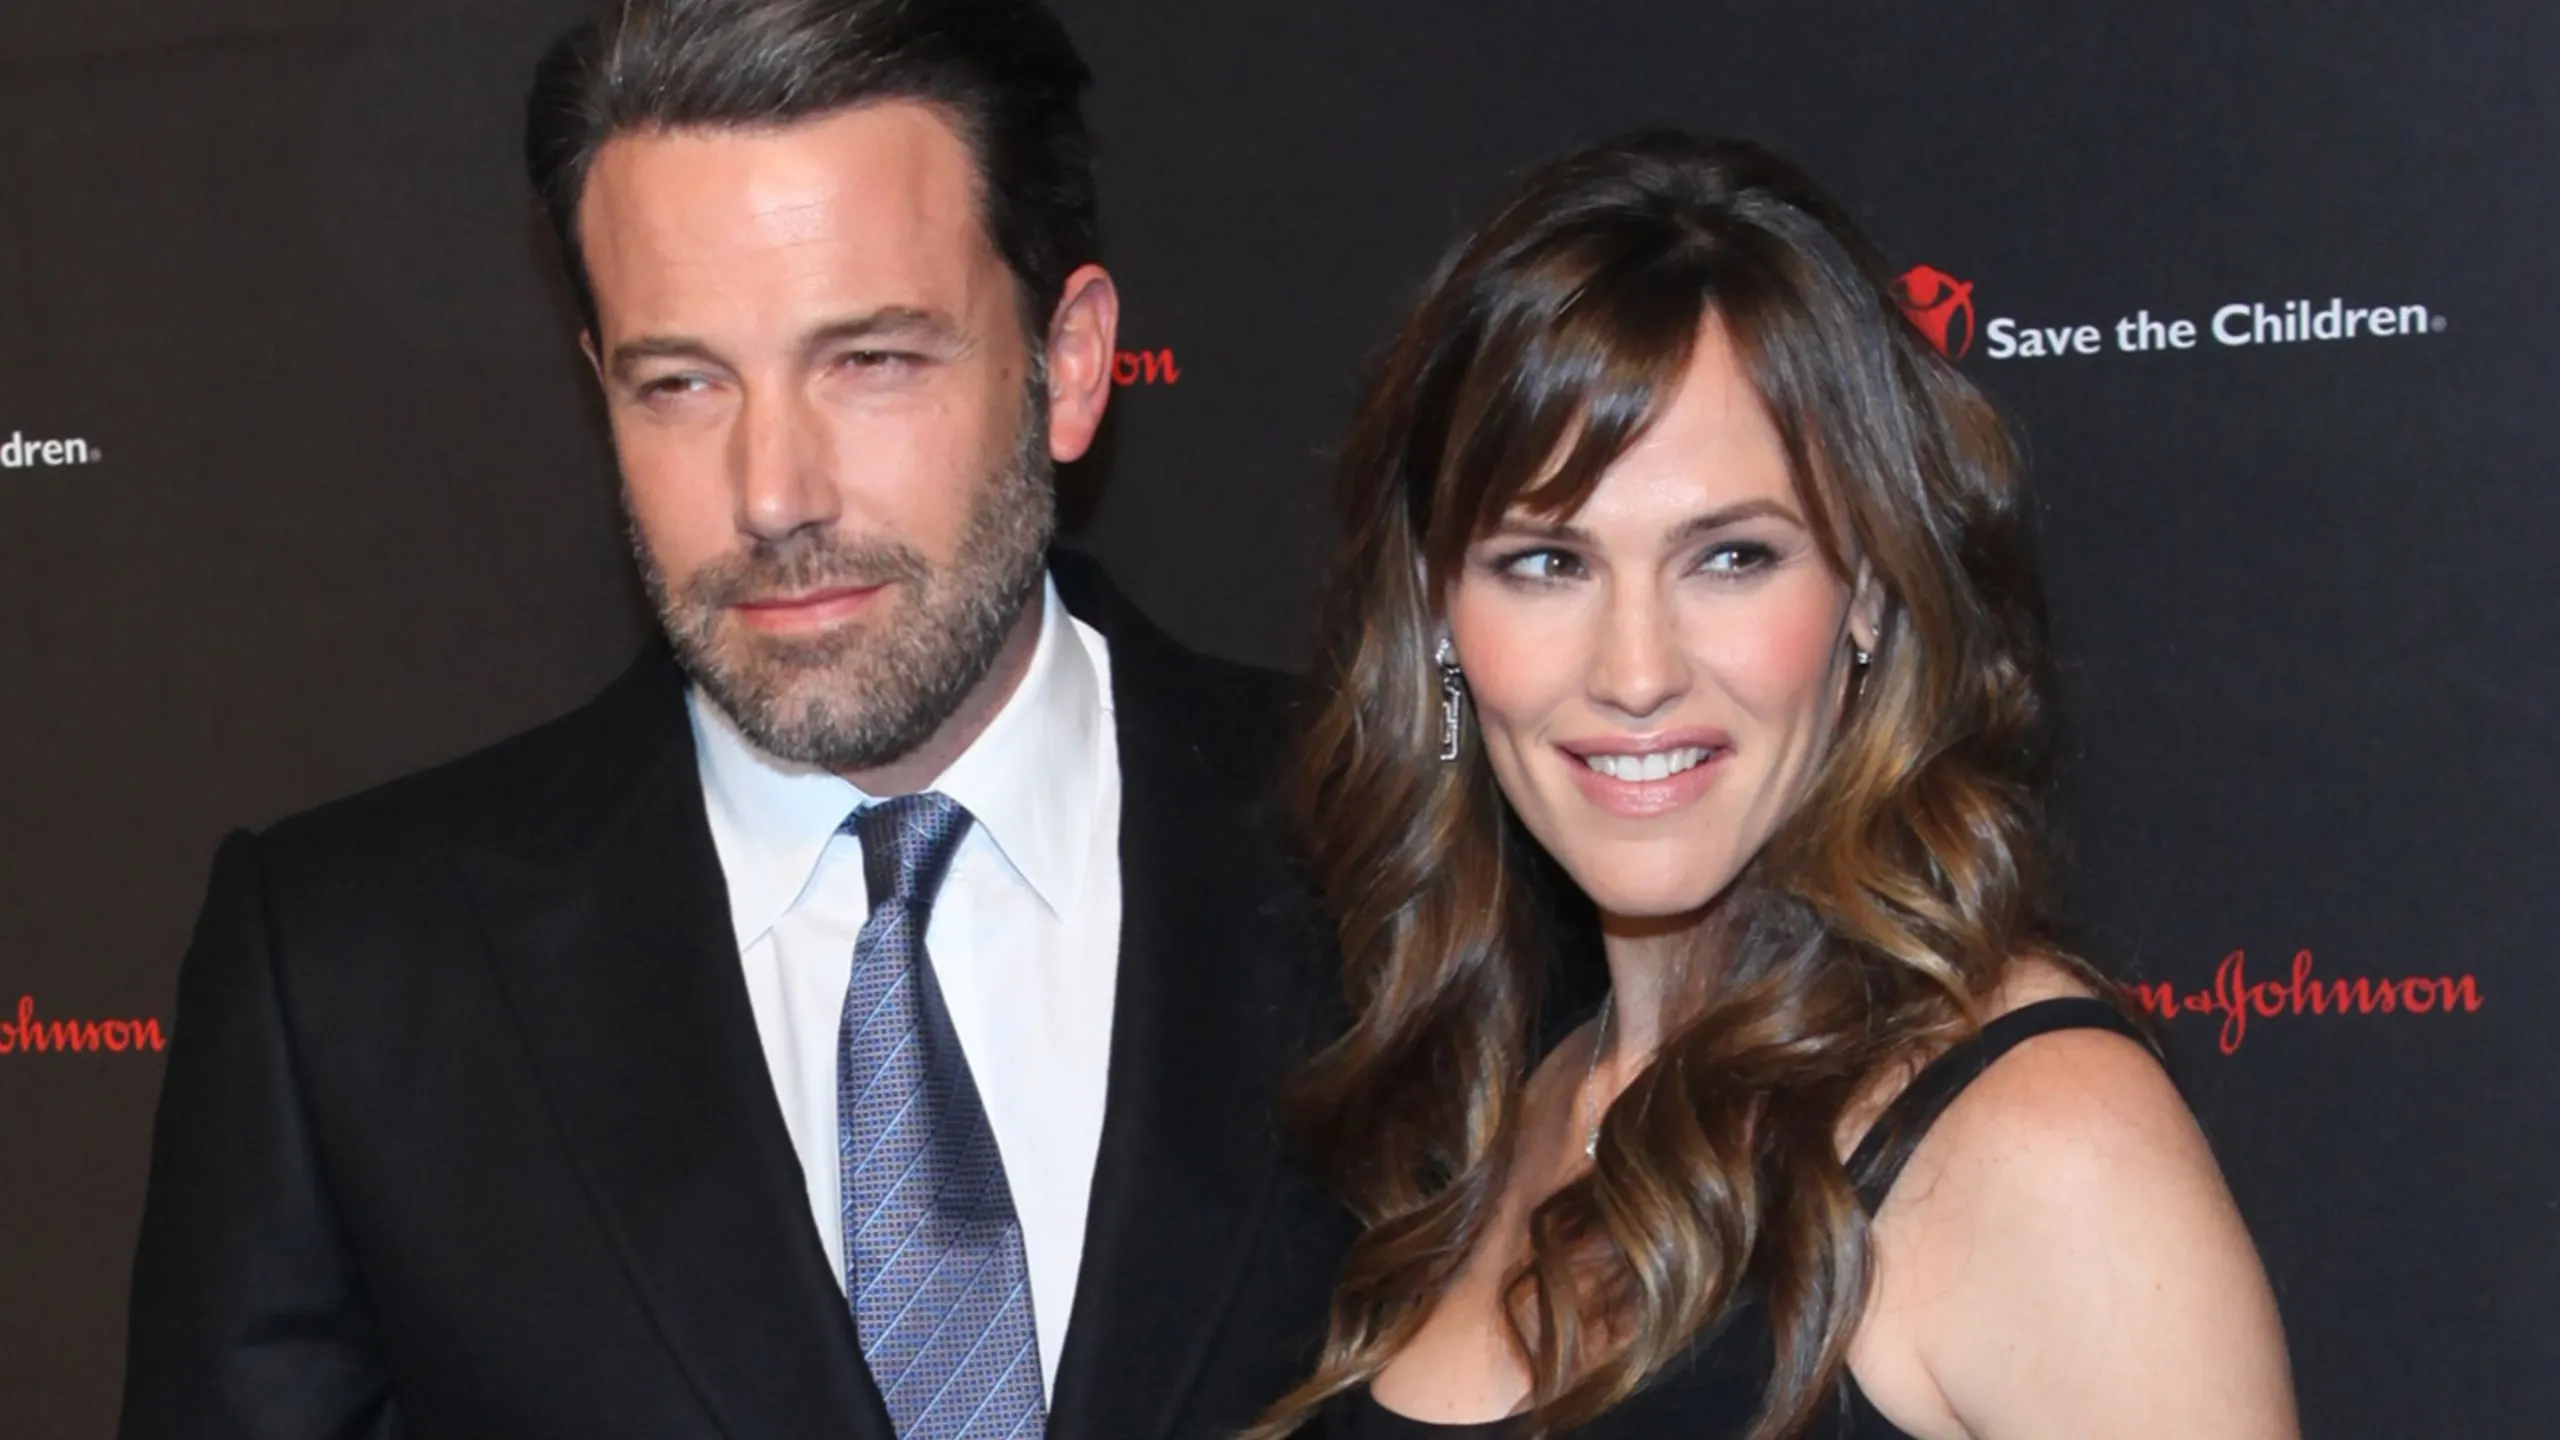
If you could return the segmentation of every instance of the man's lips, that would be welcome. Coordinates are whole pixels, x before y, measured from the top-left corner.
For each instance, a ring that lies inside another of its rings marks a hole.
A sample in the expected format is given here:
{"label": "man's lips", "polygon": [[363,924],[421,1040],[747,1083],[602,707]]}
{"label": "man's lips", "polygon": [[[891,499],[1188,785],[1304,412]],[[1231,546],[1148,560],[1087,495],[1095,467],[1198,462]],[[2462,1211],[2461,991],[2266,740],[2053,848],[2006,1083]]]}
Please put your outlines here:
{"label": "man's lips", "polygon": [[830,586],[786,596],[761,597],[733,603],[729,608],[747,625],[771,633],[785,633],[818,629],[841,623],[865,610],[887,587],[883,585],[864,586]]}
{"label": "man's lips", "polygon": [[1576,784],[1597,807],[1630,818],[1649,818],[1680,809],[1706,792],[1733,752],[1732,737],[1718,730],[1695,728],[1643,736],[1615,736],[1557,742]]}

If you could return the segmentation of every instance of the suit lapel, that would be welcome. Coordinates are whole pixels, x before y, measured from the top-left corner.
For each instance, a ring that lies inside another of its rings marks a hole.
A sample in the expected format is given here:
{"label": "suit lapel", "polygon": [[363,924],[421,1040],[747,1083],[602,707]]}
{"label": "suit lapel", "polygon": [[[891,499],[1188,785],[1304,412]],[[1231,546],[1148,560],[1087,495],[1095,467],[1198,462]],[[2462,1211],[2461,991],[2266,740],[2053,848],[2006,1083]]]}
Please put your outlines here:
{"label": "suit lapel", "polygon": [[463,867],[491,940],[500,979],[596,1211],[673,1353],[722,1431],[736,1438],[818,1433],[891,1440],[891,1431],[808,1214],[804,1185],[772,1091],[736,954],[716,854],[707,828],[677,672],[662,656],[646,661],[594,707],[595,735],[583,739],[554,792],[526,806],[527,824],[503,846],[464,856]]}
{"label": "suit lapel", "polygon": [[1121,827],[1123,922],[1107,1103],[1075,1303],[1051,1408],[1050,1440],[1148,1440],[1168,1434],[1213,1347],[1253,1252],[1281,1158],[1272,1098],[1281,1079],[1302,1053],[1318,991],[1311,920],[1265,827],[1258,788],[1211,764],[1184,726],[1214,722],[1181,695],[1171,645],[1107,592],[1071,607],[1102,631],[1111,647],[1124,800]]}

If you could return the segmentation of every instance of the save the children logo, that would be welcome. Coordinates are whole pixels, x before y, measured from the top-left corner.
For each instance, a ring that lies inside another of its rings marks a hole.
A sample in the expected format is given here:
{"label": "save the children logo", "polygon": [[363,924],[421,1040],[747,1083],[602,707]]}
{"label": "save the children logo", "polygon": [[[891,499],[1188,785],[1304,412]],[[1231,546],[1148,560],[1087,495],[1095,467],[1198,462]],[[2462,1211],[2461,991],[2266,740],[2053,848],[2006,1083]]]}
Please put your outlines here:
{"label": "save the children logo", "polygon": [[18,430],[11,430],[5,440],[0,440],[0,469],[10,470],[92,465],[104,459],[98,448],[83,438],[33,438]]}
{"label": "save the children logo", "polygon": [[1971,348],[1975,331],[1971,284],[1925,264],[1904,272],[1896,281],[1896,296],[1906,316],[1948,359],[1962,359]]}
{"label": "save the children logo", "polygon": [[1895,281],[1895,299],[1914,326],[1951,360],[1976,352],[1989,361],[2045,359],[2108,354],[2177,353],[2204,347],[2244,348],[2307,343],[2402,339],[2439,334],[2450,328],[2448,318],[2423,303],[2354,303],[2345,297],[2229,301],[2198,317],[2139,308],[2101,320],[2068,317],[1992,315],[1976,324],[1975,285],[1934,267],[1921,264],[1903,272]]}

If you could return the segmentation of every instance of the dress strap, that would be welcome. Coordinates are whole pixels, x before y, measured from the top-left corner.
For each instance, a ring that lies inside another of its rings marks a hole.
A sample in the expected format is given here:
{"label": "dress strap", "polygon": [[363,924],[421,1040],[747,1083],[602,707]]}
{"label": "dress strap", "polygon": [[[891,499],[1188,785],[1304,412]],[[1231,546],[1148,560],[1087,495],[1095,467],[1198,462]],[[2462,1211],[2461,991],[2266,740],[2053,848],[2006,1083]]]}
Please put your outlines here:
{"label": "dress strap", "polygon": [[1951,1047],[1923,1068],[1877,1118],[1845,1166],[1865,1210],[1871,1217],[1880,1212],[1889,1193],[1916,1148],[1943,1112],[1974,1080],[2011,1049],[2029,1039],[2055,1030],[2092,1028],[2109,1030],[2133,1040],[2158,1055],[2157,1045],[2113,1004],[2095,997],[2077,996],[2044,1000],[2019,1007],[1987,1022],[1976,1035]]}

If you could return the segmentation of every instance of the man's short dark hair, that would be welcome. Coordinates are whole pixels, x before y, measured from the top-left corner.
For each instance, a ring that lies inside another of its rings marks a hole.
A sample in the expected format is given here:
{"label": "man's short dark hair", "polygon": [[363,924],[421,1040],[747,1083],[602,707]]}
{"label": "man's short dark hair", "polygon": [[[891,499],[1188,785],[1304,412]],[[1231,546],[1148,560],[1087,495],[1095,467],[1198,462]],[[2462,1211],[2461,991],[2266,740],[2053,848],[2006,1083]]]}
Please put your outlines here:
{"label": "man's short dark hair", "polygon": [[1069,273],[1098,253],[1091,142],[1080,104],[1091,75],[1058,18],[1037,0],[617,0],[605,18],[565,34],[541,61],[529,99],[525,145],[529,176],[559,241],[583,320],[595,329],[598,313],[575,226],[580,197],[595,154],[615,135],[666,129],[776,127],[882,101],[907,100],[933,105],[955,124],[977,163],[982,219],[996,249],[1015,276],[1026,330],[1037,346]]}

